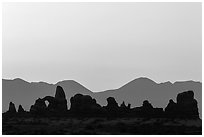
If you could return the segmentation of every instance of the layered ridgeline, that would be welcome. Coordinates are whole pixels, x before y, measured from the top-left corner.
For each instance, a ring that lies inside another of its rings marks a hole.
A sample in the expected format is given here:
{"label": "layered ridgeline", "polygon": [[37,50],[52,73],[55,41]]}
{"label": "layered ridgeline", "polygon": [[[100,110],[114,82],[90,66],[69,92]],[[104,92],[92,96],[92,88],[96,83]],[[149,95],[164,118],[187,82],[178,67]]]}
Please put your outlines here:
{"label": "layered ridgeline", "polygon": [[132,81],[117,89],[104,91],[100,92],[93,92],[86,88],[80,84],[72,80],[67,80],[59,82],[55,84],[50,84],[43,82],[32,82],[30,83],[21,79],[8,80],[4,79],[2,81],[2,104],[3,104],[2,108],[4,113],[8,109],[8,105],[11,100],[16,106],[21,104],[25,110],[29,110],[31,105],[35,102],[36,98],[38,98],[49,95],[54,95],[56,86],[58,85],[64,88],[67,101],[68,108],[70,108],[70,98],[76,94],[80,94],[89,95],[96,99],[97,103],[103,106],[107,105],[106,99],[113,96],[120,105],[123,101],[127,104],[130,103],[132,107],[141,106],[144,100],[148,100],[154,107],[165,108],[168,104],[170,98],[176,102],[176,95],[181,92],[185,91],[190,90],[194,91],[194,97],[198,102],[198,107],[201,118],[202,106],[202,82],[188,81],[178,82],[172,83],[168,82],[162,83],[157,83],[147,78],[139,78]]}

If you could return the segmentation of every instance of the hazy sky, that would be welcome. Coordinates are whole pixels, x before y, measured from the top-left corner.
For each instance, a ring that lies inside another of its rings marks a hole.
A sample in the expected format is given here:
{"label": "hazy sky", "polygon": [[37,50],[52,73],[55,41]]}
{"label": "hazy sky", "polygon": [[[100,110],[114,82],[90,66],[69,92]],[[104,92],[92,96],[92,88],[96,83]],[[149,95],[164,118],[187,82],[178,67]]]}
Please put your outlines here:
{"label": "hazy sky", "polygon": [[3,38],[2,55],[3,61],[3,78],[7,78],[11,79],[19,77],[29,81],[44,81],[50,83],[55,83],[62,80],[68,79],[72,79],[80,83],[89,89],[95,91],[117,88],[134,79],[143,76],[147,77],[157,82],[184,80],[192,80],[201,81],[202,77],[202,34],[201,25],[202,27],[201,3],[4,3],[3,8]]}

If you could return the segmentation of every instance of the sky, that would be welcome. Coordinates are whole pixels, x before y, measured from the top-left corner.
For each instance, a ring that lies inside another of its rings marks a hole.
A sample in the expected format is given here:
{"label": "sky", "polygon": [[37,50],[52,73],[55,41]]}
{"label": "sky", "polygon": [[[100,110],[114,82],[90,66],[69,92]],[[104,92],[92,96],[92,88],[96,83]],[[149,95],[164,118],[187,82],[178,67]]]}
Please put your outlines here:
{"label": "sky", "polygon": [[122,86],[130,81],[140,77],[147,77],[158,83],[168,81],[172,82],[189,80],[202,81],[202,7],[201,3],[181,3],[3,3],[2,31],[2,77],[5,79],[21,78],[27,81],[32,82],[42,81],[55,84],[59,81],[66,80],[74,80],[80,83],[92,91],[100,91],[118,88]]}

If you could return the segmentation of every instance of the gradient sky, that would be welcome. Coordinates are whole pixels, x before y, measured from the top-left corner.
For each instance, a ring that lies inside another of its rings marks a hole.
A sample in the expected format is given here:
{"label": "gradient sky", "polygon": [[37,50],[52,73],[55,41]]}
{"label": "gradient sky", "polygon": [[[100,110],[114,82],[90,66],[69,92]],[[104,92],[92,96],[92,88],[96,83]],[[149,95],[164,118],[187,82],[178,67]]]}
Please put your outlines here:
{"label": "gradient sky", "polygon": [[3,78],[12,79],[18,77],[28,81],[44,81],[50,83],[55,83],[59,81],[72,79],[80,83],[92,91],[100,91],[108,89],[118,88],[128,82],[134,79],[142,76],[147,77],[157,82],[162,82],[169,81],[174,82],[178,80],[191,80],[202,81],[202,20],[201,3],[3,3],[3,17],[2,21],[3,25],[2,64]]}

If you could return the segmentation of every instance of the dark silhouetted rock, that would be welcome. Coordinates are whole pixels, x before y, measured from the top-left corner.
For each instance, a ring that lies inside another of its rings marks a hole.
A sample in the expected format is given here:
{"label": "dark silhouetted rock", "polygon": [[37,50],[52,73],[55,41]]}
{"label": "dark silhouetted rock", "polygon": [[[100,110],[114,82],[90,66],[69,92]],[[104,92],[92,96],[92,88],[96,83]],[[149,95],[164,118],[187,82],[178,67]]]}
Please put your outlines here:
{"label": "dark silhouetted rock", "polygon": [[128,103],[129,107],[125,105],[125,104],[124,100],[120,106],[120,111],[121,115],[125,116],[129,111],[130,113],[130,105]]}
{"label": "dark silhouetted rock", "polygon": [[163,117],[164,117],[165,113],[164,114],[163,108],[154,108],[153,111],[153,117],[160,117],[158,118]]}
{"label": "dark silhouetted rock", "polygon": [[35,104],[31,106],[30,111],[31,113],[38,114],[44,114],[46,111],[46,105],[43,99],[39,98],[35,101]]}
{"label": "dark silhouetted rock", "polygon": [[10,102],[9,105],[9,110],[6,112],[12,113],[16,113],[16,111],[15,104],[12,102]]}
{"label": "dark silhouetted rock", "polygon": [[153,109],[153,106],[148,102],[150,101],[147,100],[143,101],[143,103],[142,108],[148,110]]}
{"label": "dark silhouetted rock", "polygon": [[142,115],[147,116],[152,116],[153,114],[153,106],[148,102],[150,101],[147,100],[143,101],[143,104],[141,108],[142,114]]}
{"label": "dark silhouetted rock", "polygon": [[169,103],[165,109],[165,113],[167,117],[178,118],[199,118],[198,108],[197,106],[197,102],[194,98],[194,92],[192,91],[184,91],[186,92],[179,93],[177,96],[177,103],[173,102],[173,100],[170,100]]}
{"label": "dark silhouetted rock", "polygon": [[130,104],[127,105],[129,106],[126,106],[124,100],[120,106],[120,109],[126,111],[130,110]]}
{"label": "dark silhouetted rock", "polygon": [[112,109],[118,109],[118,104],[115,99],[116,98],[111,97],[108,97],[107,99],[108,105],[107,103],[107,108],[111,110]]}
{"label": "dark silhouetted rock", "polygon": [[18,113],[24,113],[25,111],[22,106],[23,105],[19,105],[18,109]]}
{"label": "dark silhouetted rock", "polygon": [[55,96],[56,105],[56,109],[62,111],[67,111],[67,102],[64,90],[63,89],[61,86],[57,86]]}
{"label": "dark silhouetted rock", "polygon": [[132,115],[133,113],[135,117],[146,117],[150,118],[157,117],[164,117],[164,113],[163,108],[154,108],[148,100],[144,100],[146,101],[143,101],[143,105],[141,107],[137,107],[133,108],[131,112],[132,112]]}
{"label": "dark silhouetted rock", "polygon": [[[35,104],[31,106],[30,112],[32,113],[39,114],[57,115],[61,115],[65,114],[66,111],[67,113],[67,102],[65,94],[63,88],[59,86],[57,86],[56,90],[55,97],[49,96],[47,96],[41,99],[36,100]],[[46,106],[45,101],[48,101],[49,102],[48,106]]]}
{"label": "dark silhouetted rock", "polygon": [[119,115],[118,111],[119,113],[120,109],[117,102],[116,102],[115,98],[111,97],[108,97],[107,100],[107,104],[108,102],[107,106],[104,107],[107,111],[110,117],[111,116],[118,116]]}
{"label": "dark silhouetted rock", "polygon": [[131,107],[131,104],[129,102],[128,104],[128,109],[132,108]]}
{"label": "dark silhouetted rock", "polygon": [[62,87],[61,86],[57,86],[55,95],[55,99],[58,100],[62,100],[66,99],[65,93]]}
{"label": "dark silhouetted rock", "polygon": [[142,107],[135,107],[131,109],[131,115],[134,117],[140,117],[144,116],[142,111]]}
{"label": "dark silhouetted rock", "polygon": [[127,108],[127,105],[126,107],[124,100],[120,106],[122,108]]}
{"label": "dark silhouetted rock", "polygon": [[50,113],[51,112],[57,111],[57,102],[54,97],[51,96],[47,96],[42,99],[44,102],[47,101],[48,101],[49,105],[48,103],[47,109]]}
{"label": "dark silhouetted rock", "polygon": [[[42,98],[38,98],[35,102],[35,104],[31,106],[30,111],[31,113],[36,114],[42,115],[46,114],[46,116],[56,116],[63,115],[63,116],[71,114],[71,116],[93,116],[91,117],[97,116],[118,117],[146,117],[151,118],[155,117],[180,118],[199,118],[198,108],[197,106],[197,102],[194,98],[194,94],[193,91],[188,91],[177,94],[177,104],[171,99],[165,109],[165,113],[162,108],[154,108],[151,103],[147,100],[143,101],[142,107],[136,107],[131,109],[131,105],[126,106],[124,100],[119,108],[117,101],[112,97],[107,97],[107,106],[102,107],[97,103],[95,99],[88,95],[77,94],[70,99],[71,105],[70,111],[67,110],[67,102],[66,98],[65,93],[62,87],[57,86],[56,90],[55,97],[49,96]],[[16,112],[15,106],[11,101],[9,105],[9,110],[8,112],[12,113]],[[18,113],[25,112],[21,105],[20,105],[18,109]],[[46,106],[45,101],[49,102],[48,106]]]}
{"label": "dark silhouetted rock", "polygon": [[177,103],[180,104],[184,103],[185,102],[190,102],[194,99],[194,95],[193,91],[184,91],[186,92],[179,93],[177,96]]}
{"label": "dark silhouetted rock", "polygon": [[102,113],[102,107],[98,104],[97,104],[96,100],[92,98],[92,97],[88,95],[77,94],[73,97],[71,97],[70,102],[71,102],[71,106],[70,111],[75,114],[78,115],[84,116],[85,115],[96,115],[100,113],[101,111]]}
{"label": "dark silhouetted rock", "polygon": [[179,117],[194,118],[199,118],[199,116],[197,102],[194,98],[194,92],[192,91],[184,91],[186,92],[179,93],[177,96],[177,108]]}
{"label": "dark silhouetted rock", "polygon": [[175,117],[176,114],[177,116],[177,104],[171,99],[170,99],[168,104],[166,108],[165,109],[165,113],[167,117]]}

